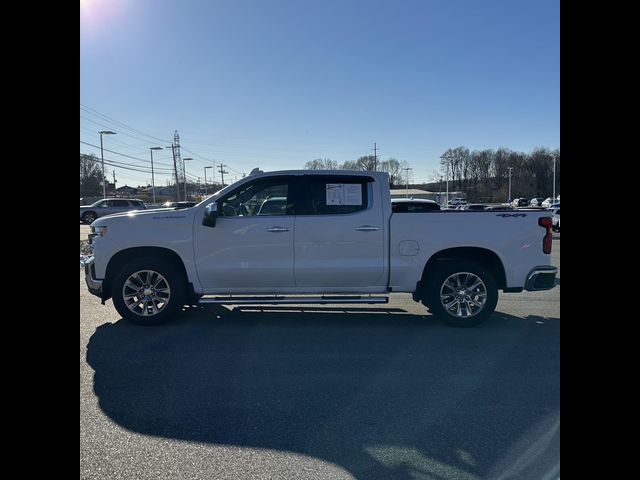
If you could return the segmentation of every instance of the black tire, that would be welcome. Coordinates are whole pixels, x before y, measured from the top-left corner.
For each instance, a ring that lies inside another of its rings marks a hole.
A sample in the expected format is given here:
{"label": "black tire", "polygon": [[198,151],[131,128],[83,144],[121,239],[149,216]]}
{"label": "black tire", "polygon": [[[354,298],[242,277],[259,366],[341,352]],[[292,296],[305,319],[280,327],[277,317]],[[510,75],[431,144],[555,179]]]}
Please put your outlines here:
{"label": "black tire", "polygon": [[138,325],[161,325],[181,312],[187,297],[187,282],[182,272],[170,262],[160,258],[147,257],[133,260],[120,269],[114,279],[112,290],[112,296],[115,308],[126,321]]}
{"label": "black tire", "polygon": [[427,303],[431,312],[447,325],[455,327],[473,327],[479,325],[488,319],[495,310],[498,298],[498,291],[496,282],[491,272],[480,264],[470,260],[453,260],[444,262],[429,278],[425,291]]}
{"label": "black tire", "polygon": [[83,215],[83,223],[88,224],[92,223],[97,217],[97,215],[93,212],[85,212]]}

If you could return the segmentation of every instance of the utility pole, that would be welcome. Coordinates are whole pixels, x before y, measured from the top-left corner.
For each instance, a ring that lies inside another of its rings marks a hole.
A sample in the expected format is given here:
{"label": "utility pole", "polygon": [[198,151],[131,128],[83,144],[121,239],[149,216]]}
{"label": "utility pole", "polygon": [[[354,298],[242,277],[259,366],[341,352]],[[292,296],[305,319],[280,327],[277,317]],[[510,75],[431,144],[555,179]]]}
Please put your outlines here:
{"label": "utility pole", "polygon": [[204,169],[204,182],[205,198],[207,195],[207,187],[206,170],[213,167],[209,166],[205,166]]}
{"label": "utility pole", "polygon": [[378,170],[377,169],[377,145],[378,144],[374,143],[374,171]]}
{"label": "utility pole", "polygon": [[225,171],[224,168],[227,165],[223,165],[221,162],[220,167],[220,172],[222,180],[222,188],[226,187],[225,186],[224,183],[224,174],[227,173],[227,174],[230,172]]}
{"label": "utility pole", "polygon": [[171,148],[172,150],[174,166],[174,171],[176,182],[176,186],[177,199],[178,203],[180,200],[179,183],[179,179],[176,162],[175,145],[175,144],[170,145],[172,146],[168,146],[165,148]]}

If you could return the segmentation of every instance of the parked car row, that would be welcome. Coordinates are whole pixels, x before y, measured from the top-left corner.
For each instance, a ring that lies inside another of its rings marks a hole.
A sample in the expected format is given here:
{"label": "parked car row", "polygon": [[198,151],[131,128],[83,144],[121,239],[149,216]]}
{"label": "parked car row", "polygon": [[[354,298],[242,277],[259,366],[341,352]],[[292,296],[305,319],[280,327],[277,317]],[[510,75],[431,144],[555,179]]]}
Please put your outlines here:
{"label": "parked car row", "polygon": [[521,198],[516,198],[509,203],[516,208],[529,206],[534,207],[551,208],[554,203],[560,203],[560,197],[558,196],[556,201],[550,197],[543,199],[540,197],[535,197],[531,199]]}
{"label": "parked car row", "polygon": [[442,205],[432,200],[426,199],[399,198],[397,199],[392,199],[392,211],[395,213],[420,212],[446,210],[458,210],[479,211],[490,210],[494,211],[515,210],[511,205],[506,205],[469,204],[465,201],[461,203]]}
{"label": "parked car row", "polygon": [[559,196],[554,200],[553,198],[549,197],[542,202],[541,206],[544,208],[551,208],[553,204],[560,204],[560,196]]}
{"label": "parked car row", "polygon": [[[468,204],[463,198],[452,199],[447,205],[442,205],[432,200],[424,199],[400,198],[391,200],[393,213],[409,213],[446,210],[489,211],[496,211],[515,210],[541,199],[533,199],[530,203],[523,198],[517,199],[509,205]],[[90,224],[97,218],[110,214],[136,210],[143,210],[148,209],[142,200],[135,199],[102,199],[89,206],[80,206],[80,220],[84,223]],[[541,202],[541,209],[545,204],[549,205],[548,209],[552,212],[553,230],[560,231],[560,203],[549,204],[550,198]],[[258,215],[267,215],[273,213],[267,212],[267,206],[275,205],[281,210],[281,206],[275,203],[282,198],[273,198],[265,201],[260,208]],[[164,207],[179,209],[192,207],[196,202],[167,202]]]}
{"label": "parked car row", "polygon": [[[412,213],[433,211],[446,210],[486,211],[504,211],[525,210],[529,209],[534,210],[539,210],[544,207],[533,207],[529,206],[523,207],[514,207],[513,204],[501,205],[471,204],[466,203],[454,205],[441,205],[432,200],[424,199],[403,198],[391,199],[392,205],[392,212],[397,213]],[[560,231],[560,204],[558,203],[547,209],[552,212],[553,231]]]}

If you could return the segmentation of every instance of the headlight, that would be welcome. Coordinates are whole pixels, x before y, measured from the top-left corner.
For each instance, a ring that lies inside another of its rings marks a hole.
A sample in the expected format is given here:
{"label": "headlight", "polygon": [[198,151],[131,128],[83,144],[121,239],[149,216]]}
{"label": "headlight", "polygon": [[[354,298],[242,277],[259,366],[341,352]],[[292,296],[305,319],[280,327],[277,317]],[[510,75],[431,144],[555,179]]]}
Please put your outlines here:
{"label": "headlight", "polygon": [[98,226],[91,226],[91,232],[88,236],[89,244],[92,245],[93,241],[96,237],[100,237],[106,235],[107,230],[107,226],[104,226],[100,225]]}

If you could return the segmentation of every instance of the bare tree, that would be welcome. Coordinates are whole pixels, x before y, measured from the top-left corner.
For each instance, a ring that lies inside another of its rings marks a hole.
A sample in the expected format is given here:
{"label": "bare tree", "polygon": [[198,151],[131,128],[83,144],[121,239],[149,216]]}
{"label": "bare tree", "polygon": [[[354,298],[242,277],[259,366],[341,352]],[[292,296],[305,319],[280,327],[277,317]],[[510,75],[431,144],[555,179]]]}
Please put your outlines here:
{"label": "bare tree", "polygon": [[468,173],[470,153],[468,148],[464,147],[458,147],[454,149],[449,149],[441,156],[441,166],[448,174],[448,179],[453,181],[453,189],[464,190],[464,181]]}
{"label": "bare tree", "polygon": [[101,187],[103,178],[100,161],[95,155],[80,154],[80,197],[97,196],[102,196],[102,191]]}
{"label": "bare tree", "polygon": [[389,174],[389,182],[391,186],[393,186],[404,183],[404,179],[401,162],[394,158],[389,158],[388,160],[380,162],[378,165],[378,171],[384,172]]}
{"label": "bare tree", "polygon": [[359,170],[358,165],[356,161],[350,161],[348,160],[344,162],[340,168],[340,169],[347,170]]}
{"label": "bare tree", "polygon": [[373,155],[369,155],[367,156],[359,157],[356,162],[358,170],[371,171],[375,171],[377,166],[377,157]]}
{"label": "bare tree", "polygon": [[306,162],[304,169],[323,170],[335,170],[339,168],[338,162],[330,159],[321,159],[319,158],[314,160]]}
{"label": "bare tree", "polygon": [[[440,170],[430,175],[434,184],[448,179],[450,190],[459,190],[465,192],[469,198],[481,201],[505,201],[509,194],[509,180],[511,176],[511,194],[513,198],[551,195],[553,188],[553,158],[556,157],[556,194],[560,193],[560,149],[552,150],[545,147],[537,147],[529,153],[518,152],[502,147],[495,151],[491,149],[469,151],[465,146],[446,150],[441,157]],[[408,162],[390,158],[384,161],[378,161],[374,155],[368,155],[339,164],[329,159],[317,159],[307,162],[303,168],[329,170],[338,169],[371,171],[375,170],[388,173],[391,186],[406,185],[408,173],[410,183],[413,173]]]}

